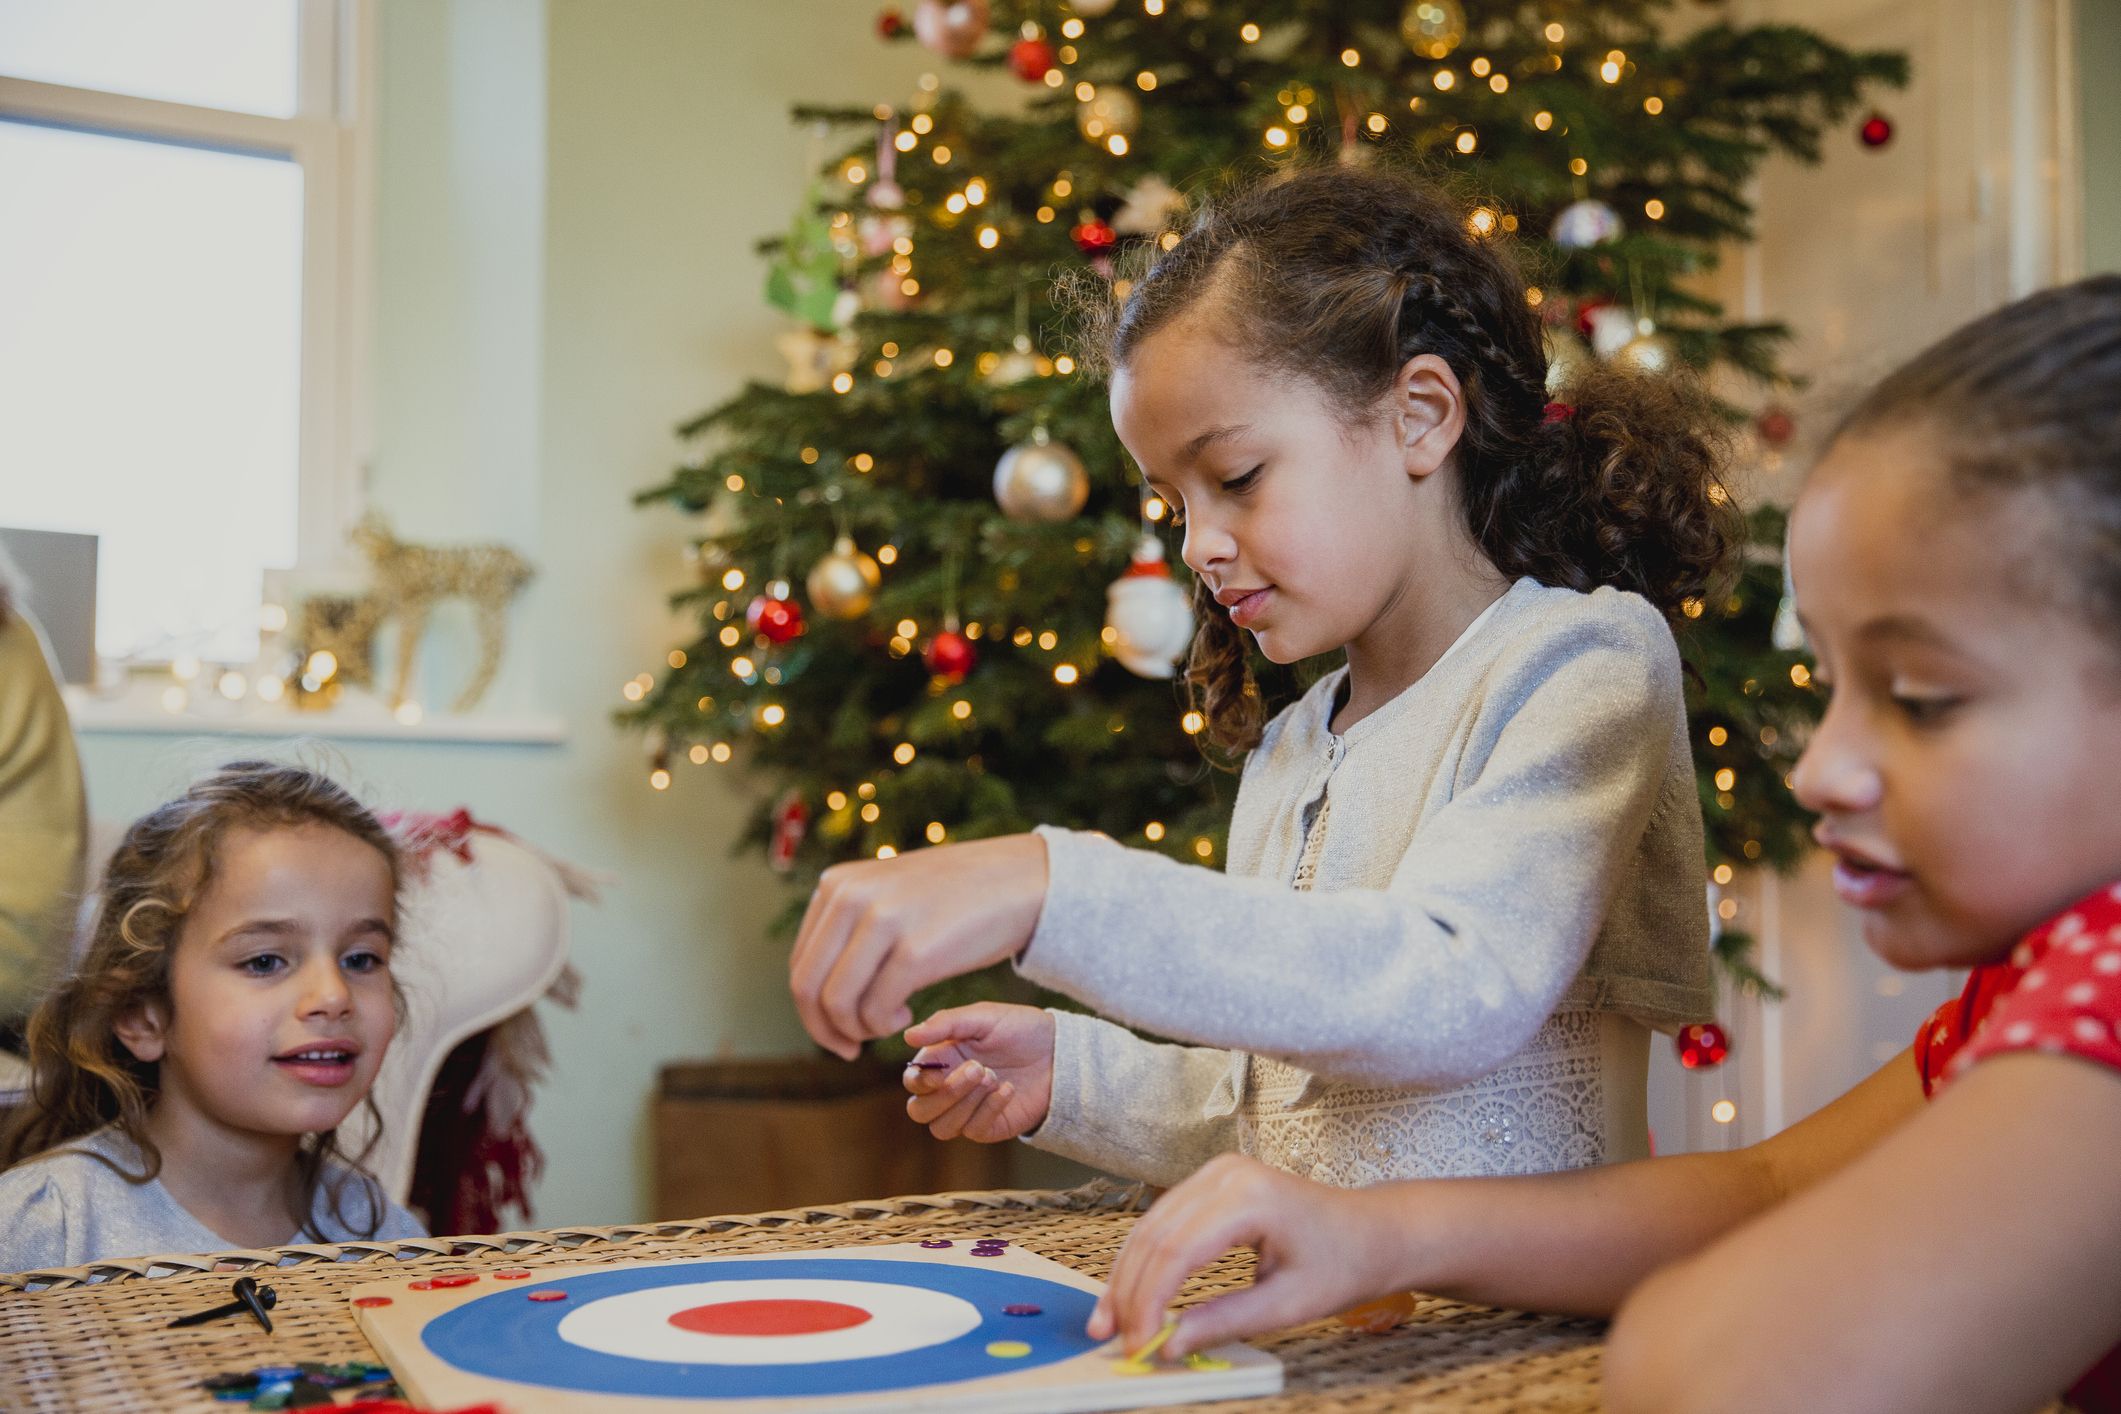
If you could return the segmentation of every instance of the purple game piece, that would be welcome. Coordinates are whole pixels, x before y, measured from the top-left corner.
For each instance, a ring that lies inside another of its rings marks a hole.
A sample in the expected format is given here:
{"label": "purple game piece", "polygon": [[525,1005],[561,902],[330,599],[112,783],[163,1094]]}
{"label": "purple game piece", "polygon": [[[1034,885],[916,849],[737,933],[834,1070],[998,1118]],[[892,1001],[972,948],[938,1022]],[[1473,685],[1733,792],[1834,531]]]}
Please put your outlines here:
{"label": "purple game piece", "polygon": [[1014,1317],[1030,1317],[1042,1314],[1042,1307],[1035,1304],[1023,1303],[1006,1305],[1003,1309],[1003,1314]]}
{"label": "purple game piece", "polygon": [[953,1242],[949,1240],[922,1240],[919,1245],[926,1249],[943,1249],[953,1247]]}
{"label": "purple game piece", "polygon": [[1004,1255],[1003,1249],[996,1247],[975,1246],[971,1251],[971,1255],[982,1258],[995,1258]]}

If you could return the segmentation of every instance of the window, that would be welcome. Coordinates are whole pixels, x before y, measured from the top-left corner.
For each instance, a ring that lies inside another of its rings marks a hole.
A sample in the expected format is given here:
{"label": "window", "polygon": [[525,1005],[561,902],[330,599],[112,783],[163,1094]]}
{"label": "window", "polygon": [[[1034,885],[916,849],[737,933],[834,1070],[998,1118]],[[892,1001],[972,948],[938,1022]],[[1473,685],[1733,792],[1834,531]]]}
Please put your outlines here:
{"label": "window", "polygon": [[257,656],[263,572],[339,559],[358,506],[358,382],[364,330],[366,135],[355,113],[365,0],[8,0],[0,6],[0,332],[0,524],[99,535],[97,645],[106,657],[244,663]]}

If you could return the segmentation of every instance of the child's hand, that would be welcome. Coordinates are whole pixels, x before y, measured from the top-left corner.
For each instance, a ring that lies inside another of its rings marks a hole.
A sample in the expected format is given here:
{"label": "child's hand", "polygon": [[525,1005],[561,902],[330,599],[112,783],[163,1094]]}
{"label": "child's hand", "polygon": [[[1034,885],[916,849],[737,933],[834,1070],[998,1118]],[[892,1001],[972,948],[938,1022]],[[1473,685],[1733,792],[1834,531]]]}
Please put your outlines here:
{"label": "child's hand", "polygon": [[[1042,1124],[1050,1107],[1055,1026],[1052,1016],[1040,1008],[994,1003],[980,1003],[937,1012],[904,1033],[907,1043],[921,1048],[905,1072],[908,1115],[939,1139],[963,1137],[980,1142],[998,1142],[1022,1135]],[[944,1068],[923,1068],[923,1063],[941,1063]]]}
{"label": "child's hand", "polygon": [[1280,1172],[1251,1159],[1226,1153],[1163,1195],[1136,1225],[1116,1260],[1108,1288],[1088,1323],[1088,1335],[1101,1341],[1118,1335],[1125,1351],[1139,1350],[1163,1328],[1168,1304],[1189,1276],[1235,1247],[1251,1247],[1259,1253],[1255,1285],[1187,1309],[1159,1355],[1174,1359],[1235,1339],[1321,1318],[1392,1289],[1383,1235],[1390,1212],[1370,1192],[1332,1188]]}
{"label": "child's hand", "polygon": [[862,860],[833,866],[824,873],[803,919],[790,960],[790,987],[803,1026],[820,1045],[846,1059],[854,1059],[862,1042],[906,1027],[913,1020],[906,1001],[920,988],[1012,957],[1030,943],[1046,895],[1047,873],[1045,842],[1033,833],[919,850],[890,860]]}

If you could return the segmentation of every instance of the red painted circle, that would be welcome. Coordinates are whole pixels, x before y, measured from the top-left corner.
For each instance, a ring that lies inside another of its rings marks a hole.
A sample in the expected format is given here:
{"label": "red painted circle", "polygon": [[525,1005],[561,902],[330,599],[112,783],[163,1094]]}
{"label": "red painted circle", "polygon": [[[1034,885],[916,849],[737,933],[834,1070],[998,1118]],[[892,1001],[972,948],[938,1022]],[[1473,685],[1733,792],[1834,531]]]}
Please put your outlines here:
{"label": "red painted circle", "polygon": [[356,1307],[365,1308],[375,1308],[386,1307],[394,1303],[391,1297],[370,1295],[354,1298],[353,1303]]}
{"label": "red painted circle", "polygon": [[528,1270],[518,1269],[496,1271],[492,1274],[495,1280],[511,1281],[527,1279],[533,1274]]}
{"label": "red painted circle", "polygon": [[535,1290],[527,1293],[528,1299],[537,1302],[545,1302],[558,1301],[567,1299],[567,1293],[563,1291],[546,1289],[548,1290]]}
{"label": "red painted circle", "polygon": [[801,1299],[771,1299],[713,1303],[680,1311],[668,1317],[670,1325],[701,1334],[732,1336],[783,1336],[812,1334],[852,1328],[871,1320],[871,1312],[858,1307],[829,1301]]}

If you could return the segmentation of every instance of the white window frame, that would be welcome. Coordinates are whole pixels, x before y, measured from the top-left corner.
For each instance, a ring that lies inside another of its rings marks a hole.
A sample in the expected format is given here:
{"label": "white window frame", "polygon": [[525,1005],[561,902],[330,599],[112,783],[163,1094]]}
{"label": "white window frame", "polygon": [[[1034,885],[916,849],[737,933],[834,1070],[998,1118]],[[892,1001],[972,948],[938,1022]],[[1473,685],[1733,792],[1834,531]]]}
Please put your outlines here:
{"label": "white window frame", "polygon": [[296,557],[301,566],[330,566],[346,561],[349,532],[363,511],[371,435],[369,406],[374,183],[373,68],[375,21],[373,0],[293,0],[299,6],[295,116],[271,117],[0,75],[0,118],[134,139],[278,157],[295,162],[304,175]]}

